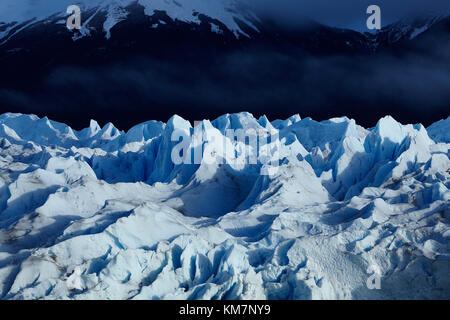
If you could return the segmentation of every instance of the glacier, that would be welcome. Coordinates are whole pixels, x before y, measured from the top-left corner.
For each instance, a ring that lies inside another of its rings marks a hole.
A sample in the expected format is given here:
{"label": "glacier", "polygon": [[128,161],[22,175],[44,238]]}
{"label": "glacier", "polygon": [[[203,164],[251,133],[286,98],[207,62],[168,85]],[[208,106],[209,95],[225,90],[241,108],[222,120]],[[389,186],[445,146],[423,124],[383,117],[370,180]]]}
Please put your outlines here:
{"label": "glacier", "polygon": [[[8,113],[0,116],[0,298],[6,299],[450,299],[450,117],[426,128],[420,124],[404,125],[389,116],[380,119],[375,127],[366,129],[346,117],[317,121],[297,115],[285,120],[268,121],[267,117],[256,118],[249,113],[227,114],[212,121],[206,120],[199,123],[208,135],[225,136],[226,130],[249,129],[277,132],[280,140],[277,152],[280,158],[278,170],[273,175],[264,175],[262,164],[200,162],[175,164],[171,161],[172,135],[176,129],[191,133],[195,130],[189,121],[174,115],[168,122],[148,121],[137,125],[125,132],[109,123],[102,127],[92,119],[88,128],[78,131],[65,124],[32,115]],[[222,157],[222,147],[213,141],[200,143],[192,141],[190,148]],[[223,138],[237,151],[243,148],[238,142]],[[375,277],[380,281],[376,288],[368,284]]]}

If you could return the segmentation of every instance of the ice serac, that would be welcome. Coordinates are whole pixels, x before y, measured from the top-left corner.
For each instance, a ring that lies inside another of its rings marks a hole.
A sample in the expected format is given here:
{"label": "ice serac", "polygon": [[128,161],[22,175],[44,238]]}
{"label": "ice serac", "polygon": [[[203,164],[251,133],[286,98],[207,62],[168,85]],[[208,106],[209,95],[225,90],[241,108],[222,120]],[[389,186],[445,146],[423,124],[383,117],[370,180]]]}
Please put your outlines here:
{"label": "ice serac", "polygon": [[[166,123],[151,121],[138,124],[125,133],[110,123],[101,128],[93,119],[87,128],[77,132],[67,125],[33,115],[0,114],[0,298],[6,299],[337,299],[450,298],[450,167],[448,134],[450,127],[448,119],[440,121],[426,129],[421,125],[403,125],[391,117],[382,118],[374,128],[365,129],[346,117],[319,122],[297,115],[285,120],[270,121],[266,116],[256,119],[250,113],[228,114],[212,121],[206,120],[193,124],[175,115]],[[277,156],[269,176],[266,163],[237,162],[245,149],[251,159],[261,150],[250,143],[260,133],[276,135],[277,141],[261,140],[259,145]],[[369,290],[367,280],[375,273],[380,277],[381,290]],[[180,161],[173,161],[173,150],[183,142],[185,151],[178,154]],[[245,143],[229,134],[246,133]]]}
{"label": "ice serac", "polygon": [[282,130],[282,135],[286,135],[294,134],[307,151],[303,156],[311,165],[314,169],[318,177],[322,180],[324,185],[333,197],[343,198],[348,189],[358,181],[367,169],[368,164],[365,158],[367,158],[363,144],[368,133],[365,129],[357,125],[354,120],[345,117],[341,118],[336,118],[321,122],[317,122],[309,118],[298,121]]}

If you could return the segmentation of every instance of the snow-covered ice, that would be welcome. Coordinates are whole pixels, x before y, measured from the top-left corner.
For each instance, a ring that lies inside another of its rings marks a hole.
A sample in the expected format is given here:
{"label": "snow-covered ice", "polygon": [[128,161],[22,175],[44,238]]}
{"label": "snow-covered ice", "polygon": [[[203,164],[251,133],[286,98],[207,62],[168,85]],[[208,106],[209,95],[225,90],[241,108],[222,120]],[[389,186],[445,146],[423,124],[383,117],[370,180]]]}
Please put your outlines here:
{"label": "snow-covered ice", "polygon": [[[0,298],[8,299],[339,299],[450,298],[450,135],[450,119],[438,122],[427,129],[420,125],[402,125],[391,117],[382,118],[374,128],[365,129],[346,117],[319,122],[296,115],[286,120],[269,121],[265,116],[257,119],[248,113],[225,115],[213,121],[204,120],[201,124],[210,136],[225,136],[226,130],[247,129],[277,132],[280,138],[278,171],[271,175],[262,174],[263,164],[212,163],[204,160],[197,164],[176,163],[171,162],[172,135],[177,129],[191,134],[196,129],[187,121],[176,115],[166,123],[150,121],[139,124],[125,133],[110,123],[101,128],[94,120],[85,130],[77,131],[64,124],[30,115],[8,113],[0,116]],[[189,148],[229,160],[218,143],[206,142],[203,146],[193,139]],[[366,283],[375,272],[380,281],[380,289],[370,289]],[[238,142],[225,139],[229,147],[242,150]]]}

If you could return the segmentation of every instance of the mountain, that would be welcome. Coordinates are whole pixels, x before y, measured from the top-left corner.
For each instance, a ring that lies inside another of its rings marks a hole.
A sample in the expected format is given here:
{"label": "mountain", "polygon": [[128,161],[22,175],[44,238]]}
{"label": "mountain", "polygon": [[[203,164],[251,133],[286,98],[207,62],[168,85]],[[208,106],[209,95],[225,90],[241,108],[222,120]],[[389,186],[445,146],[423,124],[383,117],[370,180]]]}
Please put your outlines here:
{"label": "mountain", "polygon": [[[382,118],[374,128],[365,129],[347,116],[319,122],[294,116],[286,120],[269,121],[267,117],[255,118],[250,113],[226,114],[213,121],[205,120],[195,126],[178,116],[173,116],[167,123],[149,121],[136,125],[125,133],[110,123],[102,127],[92,120],[89,127],[78,131],[64,124],[32,115],[6,113],[0,116],[0,292],[2,299],[337,299],[446,299],[450,298],[448,270],[450,255],[450,161],[449,121],[444,119],[427,129],[421,125],[402,125],[391,117]],[[174,152],[180,134],[192,138],[184,144],[185,153]],[[257,154],[258,162],[238,161],[244,149],[250,158]],[[253,145],[253,137],[267,134],[275,138]],[[228,138],[230,132],[245,132],[246,140]],[[377,276],[381,287],[373,291],[370,280]],[[173,162],[177,154],[183,157],[181,162]]]}
{"label": "mountain", "polygon": [[[181,3],[174,0],[167,1],[129,0],[115,1],[111,0],[103,1],[98,0],[79,3],[82,9],[82,29],[70,31],[66,27],[66,20],[69,15],[63,10],[65,6],[48,6],[41,4],[45,10],[31,7],[19,21],[11,21],[12,17],[2,23],[0,18],[0,45],[6,58],[11,55],[17,56],[30,51],[35,54],[53,51],[52,58],[57,59],[61,54],[67,57],[60,62],[70,61],[67,56],[73,59],[73,49],[87,57],[117,53],[121,50],[128,50],[128,54],[138,52],[144,52],[153,56],[152,49],[166,53],[170,50],[182,48],[186,50],[202,50],[213,47],[232,49],[253,44],[275,47],[299,47],[318,52],[336,51],[351,52],[368,48],[367,40],[365,36],[353,31],[330,28],[311,21],[304,23],[302,30],[296,31],[287,30],[276,22],[265,20],[252,13],[250,8],[235,0],[216,0],[212,1],[192,0]],[[36,17],[32,16],[34,11],[40,14]],[[160,48],[160,43],[168,48]]]}
{"label": "mountain", "polygon": [[[349,30],[326,27],[305,18],[299,29],[289,31],[280,24],[257,16],[245,2],[237,0],[216,0],[212,1],[192,0],[181,3],[174,0],[114,0],[76,1],[82,12],[82,26],[80,30],[66,30],[66,21],[69,15],[64,10],[74,2],[64,0],[59,2],[6,4],[6,10],[0,16],[0,45],[12,49],[16,43],[23,42],[17,49],[33,41],[29,38],[44,34],[52,39],[59,39],[59,36],[71,37],[74,42],[89,36],[96,39],[100,36],[110,40],[112,32],[133,27],[133,32],[127,35],[132,38],[141,32],[147,33],[149,29],[162,29],[166,31],[180,28],[212,33],[225,37],[262,39],[274,41],[291,41],[297,44],[301,43],[310,50],[315,46],[324,46],[323,42],[328,41],[329,49],[339,47],[350,49],[377,49],[381,46],[391,45],[407,39],[411,40],[439,24],[446,22],[448,16],[409,18],[387,26],[378,32],[361,34]],[[119,31],[116,37],[122,36]]]}
{"label": "mountain", "polygon": [[[405,122],[416,122],[419,118],[426,126],[448,115],[449,53],[450,17],[426,17],[401,21],[372,34],[330,27],[306,19],[298,28],[290,28],[279,22],[258,16],[240,2],[220,0],[206,1],[195,0],[185,1],[112,0],[78,1],[82,10],[83,28],[79,31],[69,31],[65,24],[67,7],[72,1],[22,1],[6,1],[0,11],[0,112],[32,113],[69,123],[78,128],[85,126],[86,118],[94,118],[103,124],[110,121],[123,128],[130,128],[139,119],[168,119],[174,112],[190,120],[216,117],[223,113],[247,110],[259,115],[265,114],[278,118],[287,118],[295,107],[298,112],[322,119],[348,115],[367,127],[373,126],[380,117],[390,114]],[[428,113],[421,112],[423,104],[428,106]]]}

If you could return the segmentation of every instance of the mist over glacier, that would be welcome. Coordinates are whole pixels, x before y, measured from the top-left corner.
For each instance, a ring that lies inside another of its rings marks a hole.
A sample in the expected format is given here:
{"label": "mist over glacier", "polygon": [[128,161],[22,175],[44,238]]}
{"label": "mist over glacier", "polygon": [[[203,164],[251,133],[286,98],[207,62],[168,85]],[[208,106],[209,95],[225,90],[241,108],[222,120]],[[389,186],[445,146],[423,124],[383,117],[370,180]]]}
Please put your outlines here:
{"label": "mist over glacier", "polygon": [[[95,118],[102,125],[111,120],[120,129],[129,129],[140,119],[166,120],[176,113],[191,121],[216,117],[227,112],[249,111],[258,116],[265,114],[272,118],[285,118],[296,112],[321,120],[344,115],[355,119],[365,127],[374,126],[379,118],[388,114],[405,123],[420,121],[426,126],[448,115],[450,76],[450,20],[447,1],[436,1],[426,6],[437,12],[399,21],[403,13],[418,13],[422,1],[409,1],[407,7],[400,1],[383,1],[383,22],[394,22],[375,33],[351,30],[334,19],[366,18],[365,1],[350,0],[331,4],[323,11],[319,8],[325,1],[314,4],[310,1],[258,1],[256,8],[239,6],[239,1],[227,0],[151,1],[147,0],[93,1],[80,0],[83,26],[80,30],[68,30],[66,25],[68,1],[27,1],[3,0],[0,7],[0,113],[9,112],[31,113],[52,118],[79,129],[87,125],[86,118]],[[293,19],[301,24],[288,23]]]}
{"label": "mist over glacier", "polygon": [[[0,294],[2,299],[339,299],[450,298],[449,266],[450,208],[450,117],[427,128],[419,124],[403,125],[390,116],[380,119],[374,128],[365,129],[346,116],[319,122],[296,115],[284,120],[269,121],[266,117],[256,118],[249,113],[227,114],[212,121],[206,120],[200,123],[207,136],[225,136],[226,130],[255,129],[263,132],[276,131],[280,139],[278,171],[272,176],[262,175],[263,166],[258,164],[208,162],[174,165],[170,155],[175,142],[170,138],[177,129],[191,134],[194,130],[190,122],[174,115],[168,122],[149,121],[136,125],[125,133],[110,123],[102,127],[93,119],[88,128],[78,131],[64,124],[32,115],[7,113],[0,116]],[[222,146],[212,140],[201,145],[218,159],[224,156]],[[380,277],[380,288],[374,289],[366,284],[374,274]],[[226,143],[238,152],[243,146],[225,138]],[[202,147],[192,142],[190,149]]]}

